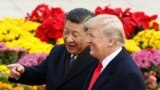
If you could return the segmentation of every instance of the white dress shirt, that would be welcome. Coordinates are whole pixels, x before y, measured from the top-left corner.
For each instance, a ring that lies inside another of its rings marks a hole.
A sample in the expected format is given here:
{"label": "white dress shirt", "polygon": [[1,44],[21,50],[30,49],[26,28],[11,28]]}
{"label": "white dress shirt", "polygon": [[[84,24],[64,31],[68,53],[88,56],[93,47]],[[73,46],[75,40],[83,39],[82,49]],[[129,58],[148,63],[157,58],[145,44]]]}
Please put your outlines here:
{"label": "white dress shirt", "polygon": [[102,61],[102,66],[103,66],[101,70],[101,73],[105,68],[113,59],[114,58],[119,54],[122,49],[122,47],[118,49],[108,56],[103,60]]}

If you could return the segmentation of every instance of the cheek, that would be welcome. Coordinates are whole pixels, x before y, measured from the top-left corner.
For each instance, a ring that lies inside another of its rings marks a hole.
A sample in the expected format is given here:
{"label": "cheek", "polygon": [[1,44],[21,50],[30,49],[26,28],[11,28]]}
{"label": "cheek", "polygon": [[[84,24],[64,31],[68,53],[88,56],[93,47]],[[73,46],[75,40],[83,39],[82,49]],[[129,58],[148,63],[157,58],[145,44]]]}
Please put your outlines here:
{"label": "cheek", "polygon": [[92,43],[91,47],[92,51],[96,54],[100,53],[101,49],[102,49],[102,50],[106,48],[104,47],[103,47],[101,43],[93,42],[95,43]]}
{"label": "cheek", "polygon": [[84,46],[85,42],[86,43],[84,38],[79,38],[75,39],[75,41],[76,45],[81,47]]}
{"label": "cheek", "polygon": [[96,58],[98,58],[98,53],[100,52],[98,52],[96,47],[91,47],[90,54],[90,55]]}
{"label": "cheek", "polygon": [[97,49],[97,45],[95,43],[91,43],[93,44],[90,44],[91,53],[93,54],[96,53]]}
{"label": "cheek", "polygon": [[92,44],[93,49],[97,50],[100,46],[100,43],[99,43],[95,41],[93,41]]}

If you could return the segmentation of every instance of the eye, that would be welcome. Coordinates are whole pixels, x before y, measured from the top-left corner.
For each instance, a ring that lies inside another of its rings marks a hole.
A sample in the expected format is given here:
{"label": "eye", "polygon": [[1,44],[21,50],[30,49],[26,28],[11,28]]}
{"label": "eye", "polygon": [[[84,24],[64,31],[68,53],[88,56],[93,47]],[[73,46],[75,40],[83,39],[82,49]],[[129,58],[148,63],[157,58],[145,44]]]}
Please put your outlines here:
{"label": "eye", "polygon": [[73,35],[76,39],[76,37],[80,36],[80,33],[76,32],[73,32]]}
{"label": "eye", "polygon": [[76,32],[77,33],[72,33],[76,36],[79,36],[80,34]]}
{"label": "eye", "polygon": [[95,36],[93,34],[89,33],[86,35],[90,38],[95,38]]}
{"label": "eye", "polygon": [[69,31],[68,30],[64,30],[63,33],[64,35],[68,35],[69,33]]}

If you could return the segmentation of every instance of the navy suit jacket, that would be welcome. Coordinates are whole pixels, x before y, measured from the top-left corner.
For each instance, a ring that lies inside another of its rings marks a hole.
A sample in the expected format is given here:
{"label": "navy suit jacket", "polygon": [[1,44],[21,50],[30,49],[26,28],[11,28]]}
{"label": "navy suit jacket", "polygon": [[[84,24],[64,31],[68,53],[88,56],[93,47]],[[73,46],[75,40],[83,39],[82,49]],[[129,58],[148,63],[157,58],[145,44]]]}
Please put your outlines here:
{"label": "navy suit jacket", "polygon": [[60,46],[55,46],[50,53],[46,60],[45,60],[40,64],[37,66],[30,68],[29,67],[25,67],[25,71],[19,79],[17,80],[10,78],[9,77],[9,81],[14,82],[19,82],[24,84],[37,85],[46,83],[46,90],[82,90],[83,87],[88,75],[94,68],[97,62],[97,60],[91,56],[89,54],[89,48],[85,49],[77,58],[73,65],[65,73],[65,68],[67,59],[68,57],[68,53],[65,46],[63,45],[58,45]]}
{"label": "navy suit jacket", "polygon": [[[145,85],[144,80],[142,74],[140,70],[134,62],[131,57],[125,50],[124,47],[121,52],[114,58],[102,72],[101,74],[95,83],[92,89],[93,90],[145,90]],[[84,90],[87,90],[93,72],[92,72],[89,77],[84,88]]]}

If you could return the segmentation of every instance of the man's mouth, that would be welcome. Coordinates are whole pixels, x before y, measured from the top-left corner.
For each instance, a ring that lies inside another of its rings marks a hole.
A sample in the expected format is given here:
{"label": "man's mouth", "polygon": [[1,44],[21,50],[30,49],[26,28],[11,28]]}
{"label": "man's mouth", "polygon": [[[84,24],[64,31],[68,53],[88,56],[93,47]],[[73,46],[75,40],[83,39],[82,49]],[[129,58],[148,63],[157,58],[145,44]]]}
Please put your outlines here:
{"label": "man's mouth", "polygon": [[75,48],[75,45],[67,45],[68,48],[71,49]]}

